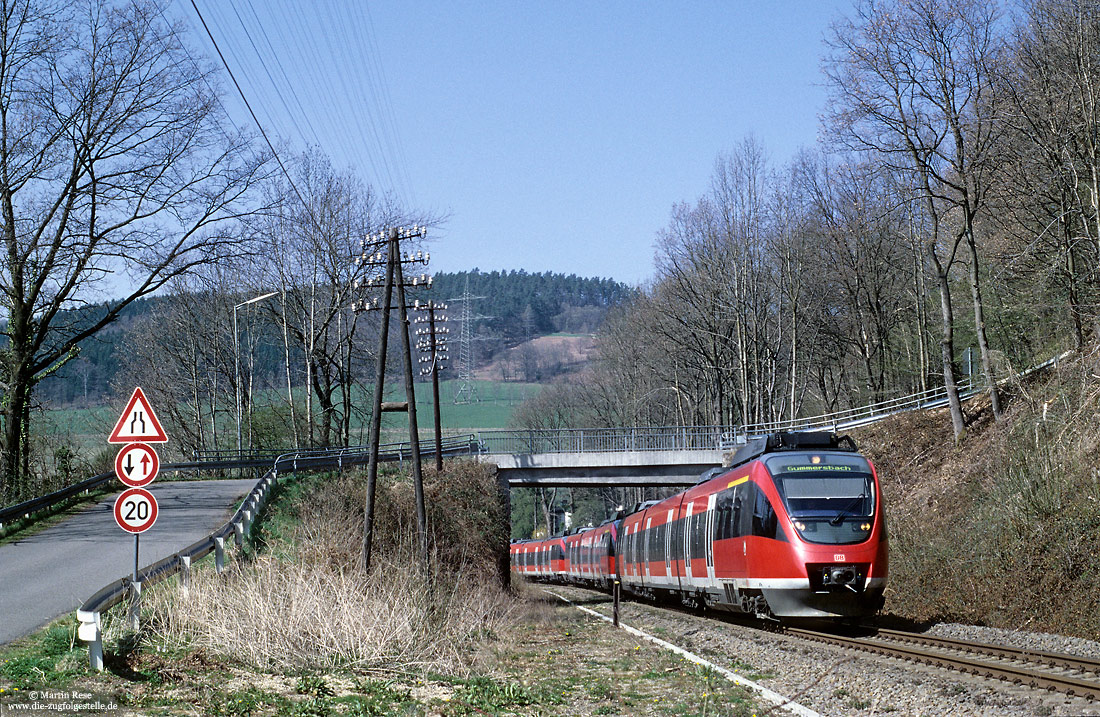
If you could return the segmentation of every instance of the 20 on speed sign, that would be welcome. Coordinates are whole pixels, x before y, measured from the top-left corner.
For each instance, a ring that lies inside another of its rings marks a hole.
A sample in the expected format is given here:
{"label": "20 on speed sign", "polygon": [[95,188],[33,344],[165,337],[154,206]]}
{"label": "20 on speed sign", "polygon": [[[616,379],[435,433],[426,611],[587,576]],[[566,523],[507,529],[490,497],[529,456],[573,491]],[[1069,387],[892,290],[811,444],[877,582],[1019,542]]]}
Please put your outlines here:
{"label": "20 on speed sign", "polygon": [[114,504],[114,514],[117,524],[125,531],[137,534],[145,531],[152,527],[156,520],[158,512],[158,505],[153,495],[148,491],[142,488],[130,488],[119,495]]}

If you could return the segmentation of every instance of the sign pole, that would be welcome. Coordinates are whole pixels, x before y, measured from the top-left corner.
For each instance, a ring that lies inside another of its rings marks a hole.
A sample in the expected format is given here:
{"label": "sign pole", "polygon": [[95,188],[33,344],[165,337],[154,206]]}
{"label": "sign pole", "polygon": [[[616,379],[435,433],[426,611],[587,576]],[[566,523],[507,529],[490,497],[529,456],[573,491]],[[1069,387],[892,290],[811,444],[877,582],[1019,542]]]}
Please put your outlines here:
{"label": "sign pole", "polygon": [[138,581],[139,559],[139,553],[140,533],[134,533],[134,563],[132,581],[136,583]]}

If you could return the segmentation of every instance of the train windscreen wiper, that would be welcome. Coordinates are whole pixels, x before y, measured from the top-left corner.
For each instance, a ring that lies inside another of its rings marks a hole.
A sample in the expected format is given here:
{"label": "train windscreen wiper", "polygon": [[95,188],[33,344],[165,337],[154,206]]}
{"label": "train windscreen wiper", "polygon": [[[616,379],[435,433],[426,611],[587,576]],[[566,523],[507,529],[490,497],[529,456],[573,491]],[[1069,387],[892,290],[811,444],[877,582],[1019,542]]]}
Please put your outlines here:
{"label": "train windscreen wiper", "polygon": [[840,525],[846,515],[855,515],[850,513],[850,509],[864,501],[867,497],[865,493],[861,493],[860,495],[852,500],[839,511],[836,516],[829,521],[830,525],[836,526]]}

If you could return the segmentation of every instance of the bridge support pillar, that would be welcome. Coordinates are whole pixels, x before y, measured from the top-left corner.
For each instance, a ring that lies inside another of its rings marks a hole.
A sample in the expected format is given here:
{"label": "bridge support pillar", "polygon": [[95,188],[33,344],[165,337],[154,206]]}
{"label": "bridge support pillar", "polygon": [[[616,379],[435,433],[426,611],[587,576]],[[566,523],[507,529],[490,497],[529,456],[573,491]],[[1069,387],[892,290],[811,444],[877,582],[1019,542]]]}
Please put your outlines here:
{"label": "bridge support pillar", "polygon": [[[505,526],[510,526],[511,519],[510,488],[508,478],[504,472],[497,470],[496,474],[498,498],[503,513]],[[510,541],[510,534],[498,553],[498,572],[501,585],[505,588],[510,588],[511,571],[509,545]]]}

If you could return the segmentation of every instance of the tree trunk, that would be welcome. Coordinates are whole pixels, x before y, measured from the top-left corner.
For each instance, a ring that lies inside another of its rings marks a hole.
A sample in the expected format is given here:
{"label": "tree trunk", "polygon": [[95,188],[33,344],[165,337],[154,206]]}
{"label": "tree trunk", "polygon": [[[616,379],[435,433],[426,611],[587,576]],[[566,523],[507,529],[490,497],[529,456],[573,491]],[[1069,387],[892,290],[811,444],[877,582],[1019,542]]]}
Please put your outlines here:
{"label": "tree trunk", "polygon": [[974,320],[976,335],[979,346],[983,373],[990,389],[991,404],[995,420],[1000,421],[1003,416],[998,389],[992,366],[992,360],[986,331],[983,302],[980,284],[979,259],[974,233],[972,217],[967,217],[965,230],[966,241],[970,258],[969,280],[973,302]]}
{"label": "tree trunk", "polygon": [[24,497],[21,478],[29,475],[25,469],[29,462],[28,454],[29,450],[26,419],[29,414],[31,380],[25,368],[17,362],[17,353],[13,351],[12,360],[14,364],[10,374],[12,381],[10,390],[6,395],[2,405],[3,431],[3,451],[0,463],[0,480],[2,480],[3,495],[15,498]]}
{"label": "tree trunk", "polygon": [[943,335],[941,342],[941,355],[943,367],[945,387],[947,394],[954,437],[957,443],[961,438],[965,429],[965,424],[958,392],[954,368],[953,324],[954,319],[947,271],[936,254],[934,243],[928,243],[928,251],[934,267],[940,291]]}

